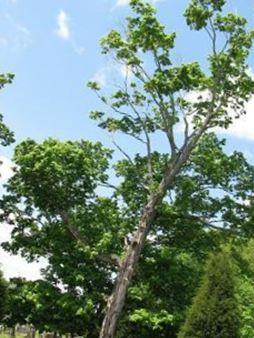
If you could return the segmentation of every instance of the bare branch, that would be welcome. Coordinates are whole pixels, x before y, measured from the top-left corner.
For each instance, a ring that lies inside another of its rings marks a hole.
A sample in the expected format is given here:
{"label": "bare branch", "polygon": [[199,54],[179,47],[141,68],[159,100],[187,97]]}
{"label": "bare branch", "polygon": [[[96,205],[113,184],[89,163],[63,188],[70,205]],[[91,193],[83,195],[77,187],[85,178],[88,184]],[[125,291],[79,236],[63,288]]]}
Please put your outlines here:
{"label": "bare branch", "polygon": [[[169,120],[168,111],[165,105],[163,98],[161,94],[157,89],[158,88],[154,88],[159,99],[159,102],[158,100],[154,93],[150,91],[149,92],[154,102],[158,107],[164,124],[164,126],[162,130],[166,135],[170,145],[171,149],[172,156],[175,156],[177,148],[174,139],[173,131],[173,127],[172,123],[169,123]],[[140,80],[145,84],[146,80],[151,81],[151,79],[147,72],[145,70],[141,65],[136,66],[138,67],[139,71],[141,71],[145,77],[146,78],[142,78],[140,75],[138,78]]]}
{"label": "bare branch", "polygon": [[185,126],[184,135],[184,143],[187,143],[189,138],[189,123],[186,116],[183,117]]}
{"label": "bare branch", "polygon": [[107,182],[105,183],[99,183],[98,186],[104,187],[116,190],[119,189],[114,185],[111,184]]}
{"label": "bare branch", "polygon": [[[126,82],[126,87],[127,101],[129,105],[133,111],[140,122],[142,126],[143,131],[145,135],[146,141],[143,142],[147,145],[146,146],[148,161],[148,172],[151,183],[153,178],[153,168],[151,154],[152,153],[151,146],[151,142],[148,130],[147,129],[146,124],[143,120],[143,119],[133,103],[129,97],[128,93],[127,89],[128,90],[127,84]],[[147,115],[146,118],[148,118]]]}
{"label": "bare branch", "polygon": [[190,220],[195,221],[203,223],[205,227],[211,228],[215,230],[230,232],[234,233],[233,232],[231,229],[226,228],[222,226],[215,225],[214,223],[221,223],[224,221],[222,220],[211,220],[205,217],[196,215],[185,215],[189,221]]}
{"label": "bare branch", "polygon": [[144,131],[146,138],[147,155],[148,159],[148,171],[150,182],[151,184],[152,182],[154,173],[153,172],[153,167],[151,153],[152,152],[151,149],[151,144],[149,135],[145,127],[144,130]]}
{"label": "bare branch", "polygon": [[113,135],[111,133],[111,136],[112,142],[117,149],[124,155],[129,162],[133,164],[133,162],[130,156],[118,145],[114,139]]}
{"label": "bare branch", "polygon": [[212,47],[214,55],[217,55],[216,45],[217,41],[217,36],[215,28],[211,18],[209,16],[209,20],[208,18],[212,32]]}

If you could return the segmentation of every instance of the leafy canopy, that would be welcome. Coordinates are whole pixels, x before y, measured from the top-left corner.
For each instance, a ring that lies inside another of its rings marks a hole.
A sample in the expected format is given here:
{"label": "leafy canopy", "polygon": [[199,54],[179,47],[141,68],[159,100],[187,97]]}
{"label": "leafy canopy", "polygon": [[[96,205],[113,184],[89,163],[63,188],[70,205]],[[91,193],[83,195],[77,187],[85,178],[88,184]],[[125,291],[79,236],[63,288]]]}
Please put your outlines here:
{"label": "leafy canopy", "polygon": [[[4,123],[3,120],[3,116],[4,115],[0,114],[0,143],[2,146],[6,146],[14,142],[14,135]],[[8,84],[12,83],[14,76],[14,74],[10,73],[6,73],[8,74],[0,74],[0,90],[2,90],[4,88],[6,84]]]}

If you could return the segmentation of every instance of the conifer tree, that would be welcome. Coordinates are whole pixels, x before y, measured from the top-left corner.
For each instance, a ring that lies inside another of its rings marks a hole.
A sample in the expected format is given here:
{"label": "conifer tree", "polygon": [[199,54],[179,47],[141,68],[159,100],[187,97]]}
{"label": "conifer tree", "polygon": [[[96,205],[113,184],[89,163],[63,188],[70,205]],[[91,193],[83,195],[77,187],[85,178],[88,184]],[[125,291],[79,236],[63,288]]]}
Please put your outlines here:
{"label": "conifer tree", "polygon": [[240,316],[235,295],[235,287],[236,281],[233,263],[230,254],[222,250],[221,252],[211,255],[208,261],[206,271],[200,286],[187,315],[186,321],[181,330],[177,338],[202,338],[206,337],[211,338],[235,338],[239,337]]}

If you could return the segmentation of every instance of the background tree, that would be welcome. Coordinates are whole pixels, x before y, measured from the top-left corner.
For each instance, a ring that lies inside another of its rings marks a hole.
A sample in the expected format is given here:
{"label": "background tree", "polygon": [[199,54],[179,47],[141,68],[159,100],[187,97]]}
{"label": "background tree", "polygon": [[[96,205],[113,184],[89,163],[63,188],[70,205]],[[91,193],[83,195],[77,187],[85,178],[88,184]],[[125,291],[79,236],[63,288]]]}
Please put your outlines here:
{"label": "background tree", "polygon": [[252,238],[252,240],[240,241],[235,242],[232,250],[235,263],[237,271],[237,286],[236,293],[238,305],[240,313],[240,337],[246,338],[253,336],[254,332],[254,326],[253,322],[254,312],[254,272],[253,268],[254,266],[253,247],[254,243]]}
{"label": "background tree", "polygon": [[15,335],[15,327],[18,325],[25,325],[30,326],[33,330],[34,336],[36,331],[43,333],[44,331],[59,334],[83,335],[89,337],[96,337],[92,334],[87,334],[92,326],[87,325],[87,315],[83,300],[82,295],[68,291],[64,291],[48,282],[43,280],[29,281],[19,278],[12,278],[9,283],[6,295],[6,300],[4,315],[1,321],[4,325],[12,329],[12,334]]}
{"label": "background tree", "polygon": [[32,303],[27,301],[25,290],[26,280],[22,278],[11,278],[8,284],[6,310],[5,315],[3,321],[4,325],[12,329],[12,336],[15,336],[15,329],[17,325],[25,325],[29,323],[28,318],[32,311]]}
{"label": "background tree", "polygon": [[0,322],[2,322],[2,320],[5,314],[6,310],[7,291],[7,283],[3,276],[2,272],[0,270]]}
{"label": "background tree", "polygon": [[86,336],[88,327],[86,327],[87,322],[86,313],[83,303],[83,300],[80,294],[73,294],[73,292],[64,291],[48,282],[43,280],[38,280],[36,281],[27,281],[23,291],[27,302],[32,305],[31,310],[27,318],[27,322],[31,325],[38,331],[41,333],[45,331],[61,334],[82,335]]}
{"label": "background tree", "polygon": [[211,255],[207,265],[206,272],[197,294],[193,301],[193,304],[187,315],[186,321],[178,336],[180,338],[217,337],[240,337],[240,314],[236,296],[236,277],[232,261],[230,254],[222,250],[221,252]]}
{"label": "background tree", "polygon": [[[107,178],[106,172],[111,152],[103,147],[98,143],[84,142],[61,142],[50,139],[40,144],[28,139],[16,148],[14,159],[15,163],[18,167],[15,174],[9,181],[10,194],[6,194],[2,201],[3,213],[3,220],[15,224],[12,234],[14,240],[12,244],[6,244],[5,248],[11,248],[13,253],[19,252],[29,260],[44,257],[48,260],[49,266],[45,273],[47,280],[53,285],[63,284],[69,293],[69,298],[79,311],[81,301],[86,315],[81,317],[84,322],[82,327],[89,328],[89,337],[93,337],[93,333],[100,317],[101,305],[108,289],[112,284],[111,275],[115,268],[116,259],[107,252],[118,252],[119,242],[115,240],[121,230],[120,220],[116,211],[117,207],[116,202],[108,198],[99,197],[96,190]],[[82,292],[82,301],[76,297],[77,305],[74,304],[75,297],[70,295]],[[69,324],[75,326],[75,321]]]}

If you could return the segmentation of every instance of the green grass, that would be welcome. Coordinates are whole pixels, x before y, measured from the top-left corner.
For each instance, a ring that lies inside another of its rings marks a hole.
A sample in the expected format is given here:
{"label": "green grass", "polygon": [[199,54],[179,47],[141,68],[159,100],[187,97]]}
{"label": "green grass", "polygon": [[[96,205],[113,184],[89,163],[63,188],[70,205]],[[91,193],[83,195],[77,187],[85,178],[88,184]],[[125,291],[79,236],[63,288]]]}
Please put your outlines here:
{"label": "green grass", "polygon": [[[0,333],[0,338],[10,338],[11,336],[7,333]],[[15,338],[24,338],[26,335],[27,334],[16,333]]]}

